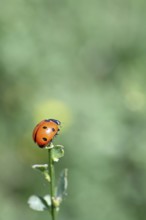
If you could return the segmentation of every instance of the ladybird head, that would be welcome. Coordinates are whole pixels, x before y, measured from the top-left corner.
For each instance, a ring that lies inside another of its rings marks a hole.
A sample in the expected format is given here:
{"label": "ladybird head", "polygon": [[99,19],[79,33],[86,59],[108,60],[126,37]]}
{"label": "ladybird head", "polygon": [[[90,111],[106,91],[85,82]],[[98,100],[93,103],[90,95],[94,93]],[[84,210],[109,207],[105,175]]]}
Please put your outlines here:
{"label": "ladybird head", "polygon": [[52,121],[58,125],[62,124],[61,123],[59,120],[53,119],[48,119],[44,121]]}

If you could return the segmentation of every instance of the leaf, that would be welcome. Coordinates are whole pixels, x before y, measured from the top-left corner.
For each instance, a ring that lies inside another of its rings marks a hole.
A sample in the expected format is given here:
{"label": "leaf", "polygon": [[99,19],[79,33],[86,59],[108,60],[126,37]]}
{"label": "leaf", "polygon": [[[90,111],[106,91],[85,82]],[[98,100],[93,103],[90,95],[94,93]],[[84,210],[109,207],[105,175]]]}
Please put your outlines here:
{"label": "leaf", "polygon": [[54,146],[55,145],[51,142],[49,145],[45,146],[45,149],[52,149]]}
{"label": "leaf", "polygon": [[44,173],[45,178],[49,183],[50,181],[50,177],[48,173],[48,164],[36,164],[32,166],[32,168],[37,170],[41,172],[43,175]]}
{"label": "leaf", "polygon": [[33,195],[29,197],[28,202],[30,208],[37,211],[43,211],[49,209],[49,207],[51,204],[51,202],[50,195],[47,195],[43,197],[34,195]]}
{"label": "leaf", "polygon": [[53,161],[58,162],[60,158],[64,156],[64,147],[61,145],[56,145],[56,147],[55,145],[53,149],[52,147],[52,157]]}
{"label": "leaf", "polygon": [[60,200],[61,203],[62,200],[64,195],[66,195],[66,191],[67,189],[68,183],[67,179],[68,169],[64,169],[60,174],[59,181],[58,180],[58,185],[56,195],[56,199]]}
{"label": "leaf", "polygon": [[49,194],[48,194],[43,197],[45,201],[46,201],[48,206],[51,206],[51,198]]}
{"label": "leaf", "polygon": [[38,170],[42,172],[47,171],[48,171],[48,164],[36,164],[32,166],[32,168]]}

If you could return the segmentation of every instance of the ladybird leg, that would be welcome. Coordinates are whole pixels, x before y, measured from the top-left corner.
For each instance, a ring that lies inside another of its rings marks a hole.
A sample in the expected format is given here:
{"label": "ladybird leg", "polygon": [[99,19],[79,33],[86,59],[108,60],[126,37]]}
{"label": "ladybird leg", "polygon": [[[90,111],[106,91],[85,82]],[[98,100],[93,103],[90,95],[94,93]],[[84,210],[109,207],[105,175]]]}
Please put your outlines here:
{"label": "ladybird leg", "polygon": [[57,136],[59,133],[60,129],[58,127],[58,130],[56,134]]}
{"label": "ladybird leg", "polygon": [[52,143],[53,139],[51,139],[49,143],[49,145]]}

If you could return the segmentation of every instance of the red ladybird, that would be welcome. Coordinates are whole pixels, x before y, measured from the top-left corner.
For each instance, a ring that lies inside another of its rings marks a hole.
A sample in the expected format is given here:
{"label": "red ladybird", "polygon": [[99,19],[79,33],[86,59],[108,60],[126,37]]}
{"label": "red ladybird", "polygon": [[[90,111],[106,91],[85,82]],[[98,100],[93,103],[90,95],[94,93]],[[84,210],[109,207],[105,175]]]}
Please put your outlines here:
{"label": "red ladybird", "polygon": [[33,138],[34,142],[36,142],[40,148],[44,148],[45,146],[49,145],[49,143],[53,140],[54,136],[58,134],[59,129],[59,125],[62,123],[60,121],[53,119],[47,119],[42,121],[34,128],[33,133]]}

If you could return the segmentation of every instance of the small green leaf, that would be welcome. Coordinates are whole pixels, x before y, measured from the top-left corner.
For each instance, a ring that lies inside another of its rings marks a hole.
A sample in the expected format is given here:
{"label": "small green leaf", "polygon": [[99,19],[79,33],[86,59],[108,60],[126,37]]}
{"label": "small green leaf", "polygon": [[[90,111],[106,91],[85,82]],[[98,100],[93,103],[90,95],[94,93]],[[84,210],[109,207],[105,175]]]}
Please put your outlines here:
{"label": "small green leaf", "polygon": [[45,149],[52,149],[54,146],[55,145],[51,142],[49,145],[45,146]]}
{"label": "small green leaf", "polygon": [[67,179],[67,175],[68,171],[69,170],[65,169],[60,173],[60,178],[59,178],[57,190],[56,195],[56,199],[61,202],[64,195],[66,195],[67,186],[68,184]]}
{"label": "small green leaf", "polygon": [[43,175],[44,173],[45,178],[49,183],[50,181],[50,177],[48,173],[48,164],[36,164],[32,166],[32,168],[37,170],[41,172]]}
{"label": "small green leaf", "polygon": [[44,172],[45,179],[49,182],[50,182],[50,177],[47,171]]}
{"label": "small green leaf", "polygon": [[44,197],[33,195],[29,197],[28,202],[30,208],[37,211],[41,211],[48,210],[50,205],[51,205],[51,198],[49,203],[49,201],[50,195],[47,195]]}
{"label": "small green leaf", "polygon": [[48,171],[48,164],[36,164],[32,166],[32,168],[38,170],[42,172],[47,171]]}
{"label": "small green leaf", "polygon": [[43,197],[45,201],[46,201],[48,206],[51,206],[51,198],[49,194],[48,194]]}
{"label": "small green leaf", "polygon": [[53,149],[52,147],[52,157],[53,161],[58,162],[60,158],[64,156],[64,147],[61,145],[55,145]]}

